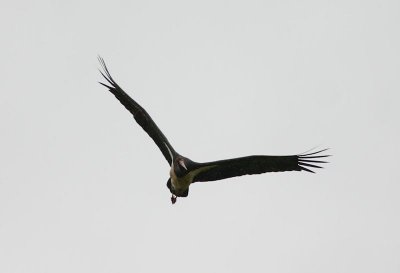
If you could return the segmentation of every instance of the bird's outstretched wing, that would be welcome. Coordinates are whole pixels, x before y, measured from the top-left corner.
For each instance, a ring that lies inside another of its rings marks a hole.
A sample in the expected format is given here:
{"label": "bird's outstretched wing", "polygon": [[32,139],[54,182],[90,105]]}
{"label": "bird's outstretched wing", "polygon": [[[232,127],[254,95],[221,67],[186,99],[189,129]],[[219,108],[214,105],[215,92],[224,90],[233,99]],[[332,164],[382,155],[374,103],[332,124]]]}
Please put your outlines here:
{"label": "bird's outstretched wing", "polygon": [[114,95],[127,110],[131,112],[133,116],[136,121],[147,133],[154,141],[159,148],[170,165],[173,159],[171,156],[175,156],[177,154],[164,135],[161,131],[157,126],[148,113],[119,86],[114,80],[111,75],[104,61],[101,57],[98,57],[100,63],[104,71],[99,71],[105,79],[109,84],[109,85],[99,82],[99,83],[108,88],[110,92]]}
{"label": "bird's outstretched wing", "polygon": [[194,178],[193,182],[203,182],[220,180],[237,176],[257,174],[268,172],[300,171],[314,172],[311,168],[322,168],[319,164],[328,162],[319,160],[320,159],[330,156],[328,155],[320,154],[328,149],[324,149],[316,152],[304,154],[287,156],[265,156],[259,155],[237,158],[217,161],[204,163],[199,163],[199,167],[207,167]]}

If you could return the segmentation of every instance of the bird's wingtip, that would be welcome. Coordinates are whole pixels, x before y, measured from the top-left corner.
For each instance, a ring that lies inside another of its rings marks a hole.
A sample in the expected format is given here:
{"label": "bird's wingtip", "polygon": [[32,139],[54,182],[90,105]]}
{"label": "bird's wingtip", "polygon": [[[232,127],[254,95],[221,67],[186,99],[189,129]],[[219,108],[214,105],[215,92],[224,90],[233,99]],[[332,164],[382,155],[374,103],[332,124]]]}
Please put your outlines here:
{"label": "bird's wingtip", "polygon": [[325,148],[314,152],[312,152],[313,149],[309,150],[306,152],[298,155],[298,163],[300,170],[303,170],[308,172],[315,173],[312,169],[313,168],[324,168],[321,166],[317,164],[323,164],[330,163],[327,161],[319,160],[317,159],[329,157],[332,155],[320,154],[322,153],[329,150],[329,148]]}

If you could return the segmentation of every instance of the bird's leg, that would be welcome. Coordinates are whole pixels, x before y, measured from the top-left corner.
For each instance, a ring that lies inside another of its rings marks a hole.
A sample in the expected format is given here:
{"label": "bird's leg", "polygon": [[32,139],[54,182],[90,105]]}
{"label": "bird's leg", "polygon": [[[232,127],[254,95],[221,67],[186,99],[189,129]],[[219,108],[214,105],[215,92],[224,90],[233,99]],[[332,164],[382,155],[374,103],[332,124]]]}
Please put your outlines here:
{"label": "bird's leg", "polygon": [[171,199],[172,204],[175,204],[177,199],[177,196],[173,195],[175,194],[172,194]]}

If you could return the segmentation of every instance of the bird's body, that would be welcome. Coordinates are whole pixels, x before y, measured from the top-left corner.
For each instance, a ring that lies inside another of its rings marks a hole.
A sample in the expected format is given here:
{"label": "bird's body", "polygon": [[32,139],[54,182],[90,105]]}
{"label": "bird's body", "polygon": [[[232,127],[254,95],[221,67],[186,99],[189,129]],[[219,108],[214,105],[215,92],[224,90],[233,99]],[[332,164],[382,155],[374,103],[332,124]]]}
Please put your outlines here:
{"label": "bird's body", "polygon": [[305,154],[285,156],[275,156],[257,155],[203,163],[197,163],[177,153],[164,135],[149,115],[139,104],[123,91],[111,76],[107,68],[103,59],[99,57],[104,73],[100,71],[103,76],[110,85],[99,83],[104,86],[124,105],[126,109],[130,111],[137,122],[147,133],[153,140],[159,148],[170,165],[170,178],[168,179],[167,186],[172,194],[171,201],[175,203],[177,197],[187,197],[190,185],[196,182],[214,181],[244,175],[259,174],[267,172],[300,171],[314,172],[311,168],[322,168],[316,164],[327,162],[318,160],[330,155],[320,154],[328,149]]}

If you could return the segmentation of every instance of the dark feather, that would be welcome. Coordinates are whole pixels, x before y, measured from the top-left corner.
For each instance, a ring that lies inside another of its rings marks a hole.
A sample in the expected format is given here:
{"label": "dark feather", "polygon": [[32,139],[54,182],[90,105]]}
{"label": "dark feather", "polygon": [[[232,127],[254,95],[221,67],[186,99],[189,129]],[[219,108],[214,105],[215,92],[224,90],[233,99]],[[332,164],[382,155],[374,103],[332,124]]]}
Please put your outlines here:
{"label": "dark feather", "polygon": [[159,148],[170,165],[172,164],[172,159],[166,146],[167,144],[169,148],[174,157],[177,154],[167,139],[155,123],[147,112],[134,100],[126,93],[122,89],[114,80],[111,75],[103,59],[99,55],[98,59],[104,71],[99,71],[105,79],[109,84],[109,85],[99,82],[104,86],[115,96],[126,109],[132,113],[134,117],[137,122],[147,133],[154,141]]}
{"label": "dark feather", "polygon": [[200,163],[199,167],[211,166],[212,167],[200,173],[194,178],[194,182],[199,182],[214,181],[238,176],[258,174],[269,172],[300,171],[306,171],[314,173],[313,168],[323,168],[315,164],[326,163],[325,161],[314,160],[310,160],[310,158],[322,158],[330,155],[320,155],[318,154],[327,150],[323,150],[307,154],[286,156],[268,156],[258,155],[217,161],[205,163]]}

